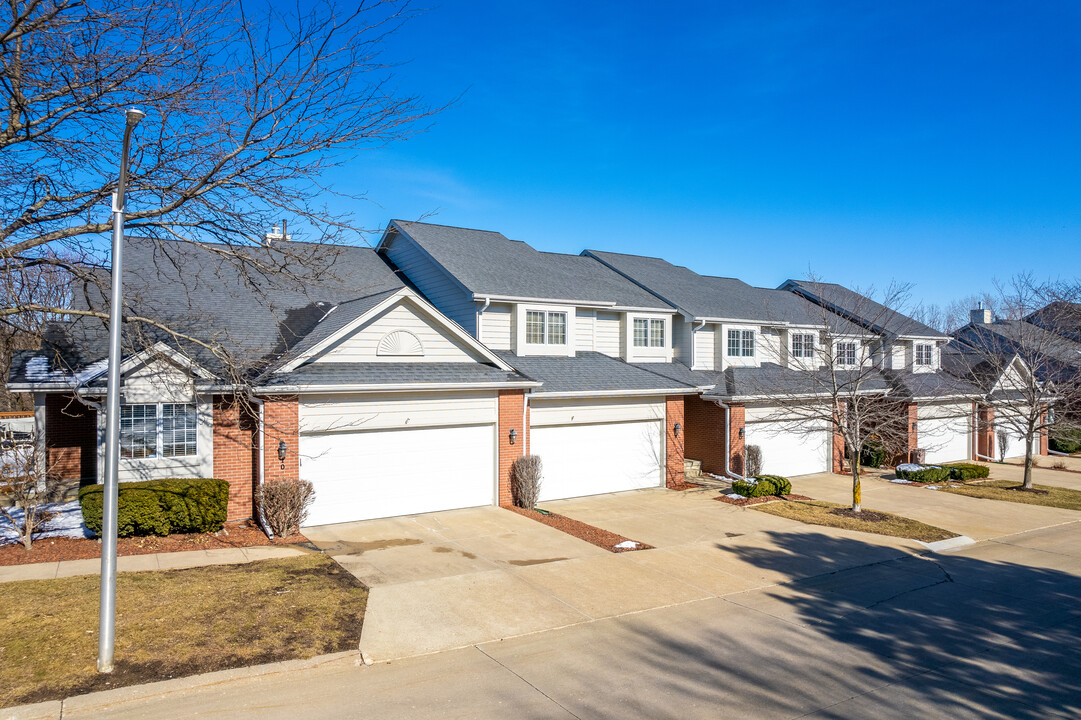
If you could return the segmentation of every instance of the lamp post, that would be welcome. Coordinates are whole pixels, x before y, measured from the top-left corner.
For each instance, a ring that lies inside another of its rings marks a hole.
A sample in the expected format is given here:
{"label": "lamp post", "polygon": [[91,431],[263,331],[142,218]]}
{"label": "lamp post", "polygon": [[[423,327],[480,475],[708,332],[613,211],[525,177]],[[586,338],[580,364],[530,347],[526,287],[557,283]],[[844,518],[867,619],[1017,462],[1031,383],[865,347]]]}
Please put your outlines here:
{"label": "lamp post", "polygon": [[125,195],[131,134],[146,113],[132,107],[127,110],[117,190],[113,198],[113,220],[108,379],[107,390],[106,447],[102,536],[101,577],[99,619],[99,642],[97,668],[99,672],[106,673],[113,671],[114,652],[117,550],[118,478],[119,449],[121,333],[122,329],[122,253],[125,217]]}

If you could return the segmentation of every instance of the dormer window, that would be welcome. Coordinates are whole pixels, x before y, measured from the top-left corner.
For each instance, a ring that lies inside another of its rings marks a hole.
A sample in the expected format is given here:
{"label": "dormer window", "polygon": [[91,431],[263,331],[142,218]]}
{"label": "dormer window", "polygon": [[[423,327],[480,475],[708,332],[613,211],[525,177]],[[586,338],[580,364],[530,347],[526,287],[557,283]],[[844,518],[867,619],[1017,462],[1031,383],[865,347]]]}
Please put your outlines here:
{"label": "dormer window", "polygon": [[633,343],[635,347],[663,348],[665,345],[665,321],[660,319],[634,318],[634,322]]}
{"label": "dormer window", "polygon": [[526,343],[537,345],[567,345],[567,314],[563,312],[528,310],[526,314]]}
{"label": "dormer window", "polygon": [[793,333],[791,343],[791,353],[794,358],[808,359],[813,357],[814,353],[814,342],[815,338],[814,334],[806,333]]}
{"label": "dormer window", "polygon": [[856,366],[857,351],[855,342],[839,342],[836,346],[835,357],[836,365],[844,367]]}
{"label": "dormer window", "polygon": [[755,334],[753,330],[740,330],[730,329],[728,334],[727,357],[754,357],[755,353]]}
{"label": "dormer window", "polygon": [[934,346],[930,344],[917,344],[915,347],[915,366],[929,367],[933,365]]}

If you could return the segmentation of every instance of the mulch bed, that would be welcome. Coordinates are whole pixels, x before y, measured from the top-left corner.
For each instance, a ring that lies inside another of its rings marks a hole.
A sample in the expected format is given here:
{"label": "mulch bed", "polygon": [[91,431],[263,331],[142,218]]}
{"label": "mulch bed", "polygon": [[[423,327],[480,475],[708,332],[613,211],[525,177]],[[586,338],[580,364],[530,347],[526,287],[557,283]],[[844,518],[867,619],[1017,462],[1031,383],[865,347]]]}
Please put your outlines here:
{"label": "mulch bed", "polygon": [[1026,488],[1021,485],[1009,487],[1003,489],[1012,491],[1025,492],[1034,494],[1039,495],[1048,495],[1050,491],[1033,488]]}
{"label": "mulch bed", "polygon": [[702,486],[698,484],[687,482],[681,482],[674,484],[666,486],[668,490],[681,491],[696,489],[700,489]]}
{"label": "mulch bed", "polygon": [[860,520],[874,523],[879,522],[888,522],[892,519],[891,515],[874,511],[864,510],[857,512],[849,508],[836,508],[829,511],[830,514],[848,518],[855,520]]}
{"label": "mulch bed", "polygon": [[[188,551],[306,543],[308,539],[299,533],[286,538],[269,539],[263,531],[248,521],[227,523],[219,533],[174,534],[164,537],[150,536],[119,538],[117,548],[119,556]],[[34,542],[28,553],[20,543],[0,546],[0,566],[99,558],[101,554],[101,543],[99,539],[65,538],[44,538]]]}
{"label": "mulch bed", "polygon": [[555,513],[544,514],[536,511],[517,507],[508,508],[519,514],[537,521],[614,553],[629,552],[654,548],[652,546],[638,542],[636,548],[618,548],[614,546],[626,541],[637,542],[625,537]]}
{"label": "mulch bed", "polygon": [[791,494],[780,496],[765,496],[749,498],[731,498],[725,495],[717,496],[715,500],[740,507],[756,505],[781,500],[804,501],[809,501],[814,498],[797,494]]}

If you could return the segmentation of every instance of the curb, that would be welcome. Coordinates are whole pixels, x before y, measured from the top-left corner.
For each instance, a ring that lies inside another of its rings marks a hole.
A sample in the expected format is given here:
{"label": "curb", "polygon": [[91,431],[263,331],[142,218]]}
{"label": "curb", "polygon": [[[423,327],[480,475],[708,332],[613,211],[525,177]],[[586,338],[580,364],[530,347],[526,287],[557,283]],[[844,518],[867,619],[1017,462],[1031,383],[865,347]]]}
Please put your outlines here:
{"label": "curb", "polygon": [[955,537],[929,543],[921,541],[916,541],[932,552],[947,552],[971,545],[977,542],[968,536],[960,535]]}

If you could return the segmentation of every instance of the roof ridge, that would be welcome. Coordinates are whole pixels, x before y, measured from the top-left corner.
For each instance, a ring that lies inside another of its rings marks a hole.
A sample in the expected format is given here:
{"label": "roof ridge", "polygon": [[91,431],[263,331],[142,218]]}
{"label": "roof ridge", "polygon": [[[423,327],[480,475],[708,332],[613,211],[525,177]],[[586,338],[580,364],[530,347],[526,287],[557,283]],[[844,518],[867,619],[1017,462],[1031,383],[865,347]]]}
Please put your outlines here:
{"label": "roof ridge", "polygon": [[[464,230],[475,232],[481,232],[500,235],[509,240],[502,232],[494,230],[486,230],[478,228],[467,227],[458,225],[451,225],[439,223],[433,223],[421,221],[404,220],[397,218],[392,218],[389,222],[396,223],[406,223],[416,225],[426,225],[434,227],[441,227],[453,229]],[[515,241],[519,243],[524,241]]]}

